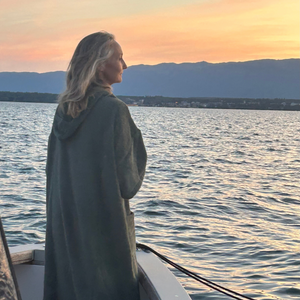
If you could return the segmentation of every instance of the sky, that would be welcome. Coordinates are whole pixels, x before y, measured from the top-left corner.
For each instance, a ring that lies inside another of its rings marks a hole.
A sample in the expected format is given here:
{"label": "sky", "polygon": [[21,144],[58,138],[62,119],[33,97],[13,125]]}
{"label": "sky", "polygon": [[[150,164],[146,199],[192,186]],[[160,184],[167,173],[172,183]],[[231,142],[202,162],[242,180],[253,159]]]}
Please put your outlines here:
{"label": "sky", "polygon": [[206,61],[212,63],[266,59],[300,58],[300,0],[137,0],[0,0],[0,72],[36,72],[65,71],[77,45],[82,38],[91,33],[103,30],[113,33],[123,50],[125,60],[128,66],[142,64],[152,65],[171,62],[177,63]]}

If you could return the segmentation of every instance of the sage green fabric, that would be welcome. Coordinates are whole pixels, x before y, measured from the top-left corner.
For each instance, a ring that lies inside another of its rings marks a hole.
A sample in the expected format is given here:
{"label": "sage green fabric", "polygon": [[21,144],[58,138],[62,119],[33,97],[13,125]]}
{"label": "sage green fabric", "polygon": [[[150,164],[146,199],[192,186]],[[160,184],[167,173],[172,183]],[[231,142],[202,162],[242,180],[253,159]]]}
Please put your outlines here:
{"label": "sage green fabric", "polygon": [[52,131],[49,138],[47,166],[47,214],[44,300],[139,300],[133,214],[130,211],[127,199],[131,199],[137,193],[141,186],[145,171],[146,161],[146,154],[141,133],[132,120],[127,106],[120,100],[104,91],[98,90],[89,99],[88,108],[74,119],[57,109],[54,119]]}

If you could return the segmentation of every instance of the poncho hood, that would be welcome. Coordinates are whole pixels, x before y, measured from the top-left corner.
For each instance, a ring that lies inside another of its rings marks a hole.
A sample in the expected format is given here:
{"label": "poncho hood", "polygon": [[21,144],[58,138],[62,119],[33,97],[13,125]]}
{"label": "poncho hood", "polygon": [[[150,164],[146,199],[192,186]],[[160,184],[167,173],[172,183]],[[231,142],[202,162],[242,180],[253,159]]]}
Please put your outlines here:
{"label": "poncho hood", "polygon": [[80,113],[78,117],[74,118],[69,115],[66,115],[64,111],[59,107],[57,108],[53,123],[53,131],[56,137],[60,139],[60,140],[64,140],[70,138],[76,131],[84,121],[97,101],[103,96],[109,95],[108,91],[97,89],[88,99],[88,105],[86,109]]}

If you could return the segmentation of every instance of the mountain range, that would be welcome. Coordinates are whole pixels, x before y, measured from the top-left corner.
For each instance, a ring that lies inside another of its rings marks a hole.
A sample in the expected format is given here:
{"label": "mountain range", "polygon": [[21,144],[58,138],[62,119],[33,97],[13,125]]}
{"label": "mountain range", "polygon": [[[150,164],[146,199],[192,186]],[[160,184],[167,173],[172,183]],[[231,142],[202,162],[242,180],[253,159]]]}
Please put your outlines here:
{"label": "mountain range", "polygon": [[[114,94],[128,96],[157,96],[155,95],[170,97],[213,97],[236,98],[263,98],[300,99],[300,59],[295,59],[275,60],[268,59],[243,62],[213,63],[203,62],[174,64],[176,63],[164,63],[156,65],[137,65],[128,67],[123,74],[123,82],[113,86]],[[63,91],[65,86],[65,72],[61,71],[55,72],[39,73],[29,72],[0,72],[0,91],[23,92],[59,93]]]}

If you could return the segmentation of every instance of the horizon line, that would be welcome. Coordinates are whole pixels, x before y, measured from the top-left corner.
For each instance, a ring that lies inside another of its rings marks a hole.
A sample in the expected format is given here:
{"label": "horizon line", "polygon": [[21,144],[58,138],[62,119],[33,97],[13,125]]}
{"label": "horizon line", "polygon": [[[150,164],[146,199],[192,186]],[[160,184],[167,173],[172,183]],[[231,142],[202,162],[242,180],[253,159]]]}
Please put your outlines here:
{"label": "horizon line", "polygon": [[[193,62],[183,62],[179,63],[171,62],[164,62],[156,64],[137,64],[128,66],[128,68],[139,66],[157,66],[165,64],[172,64],[176,65],[189,64],[197,64],[201,63],[214,64],[219,64],[238,63],[244,63],[258,61],[275,61],[294,60],[300,60],[300,56],[299,58],[291,58],[277,59],[269,58],[255,59],[243,61],[237,61],[217,62],[209,62],[205,61]],[[58,70],[54,71],[47,71],[43,72],[31,71],[0,71],[0,73],[35,73],[39,74],[50,73],[61,72],[65,72],[68,70],[62,71],[64,70]]]}

